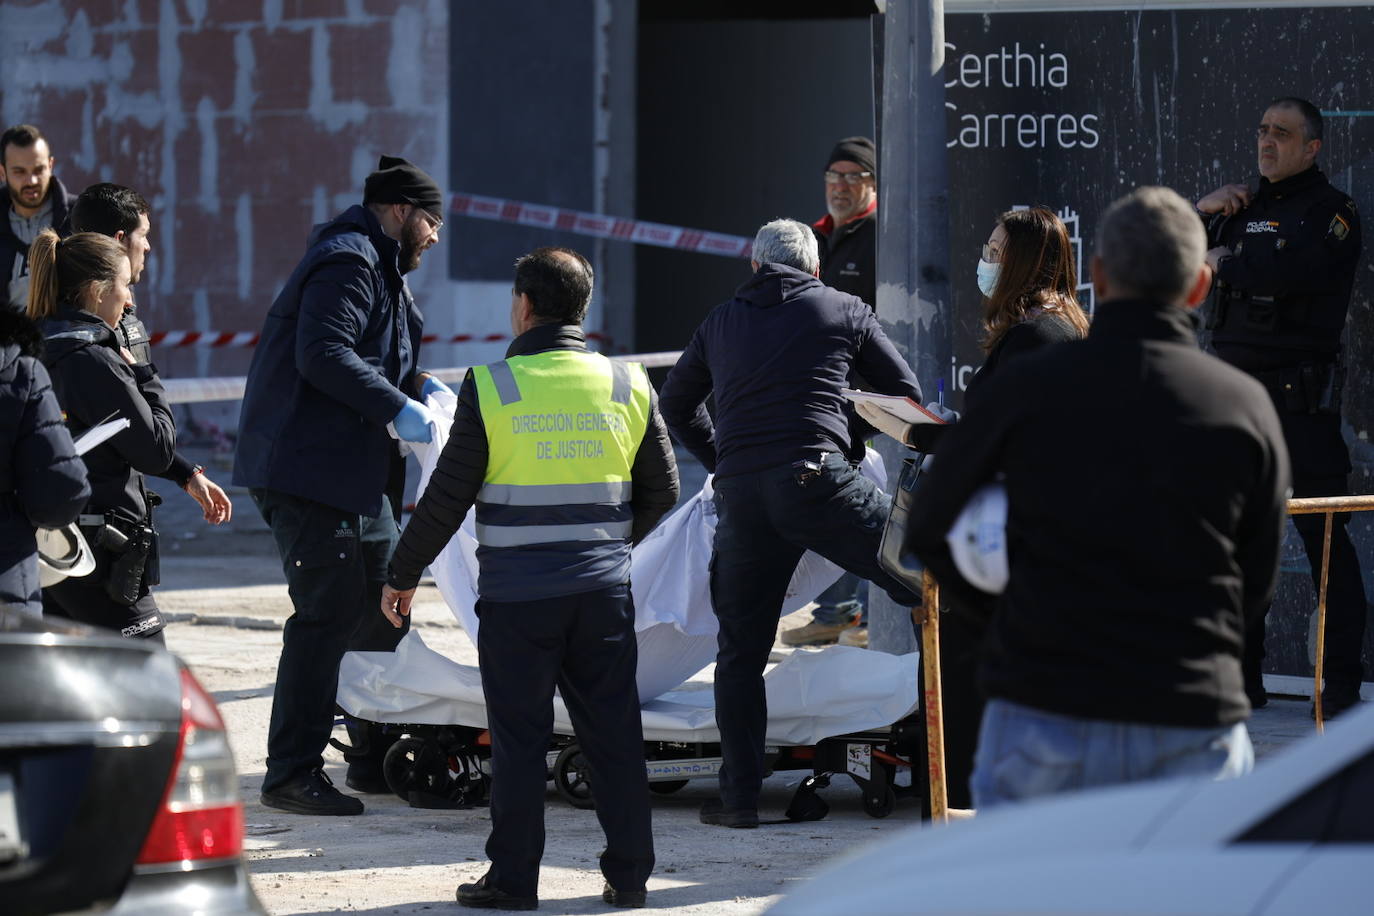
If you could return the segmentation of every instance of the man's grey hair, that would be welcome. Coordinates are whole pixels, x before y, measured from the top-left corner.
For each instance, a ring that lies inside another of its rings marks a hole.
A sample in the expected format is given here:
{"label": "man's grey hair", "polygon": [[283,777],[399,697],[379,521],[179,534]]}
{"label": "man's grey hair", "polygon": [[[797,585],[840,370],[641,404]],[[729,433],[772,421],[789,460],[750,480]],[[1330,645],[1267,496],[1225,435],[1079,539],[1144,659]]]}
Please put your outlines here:
{"label": "man's grey hair", "polygon": [[1112,283],[1123,292],[1161,303],[1181,305],[1195,282],[1206,255],[1206,237],[1201,221],[1193,206],[1176,192],[1165,187],[1147,186],[1138,189],[1113,203],[1105,213],[1096,233],[1096,253]]}
{"label": "man's grey hair", "polygon": [[814,275],[819,265],[819,257],[817,241],[814,233],[810,227],[798,221],[787,219],[777,219],[762,226],[756,235],[753,245],[752,260],[760,264],[771,262],[785,265]]}

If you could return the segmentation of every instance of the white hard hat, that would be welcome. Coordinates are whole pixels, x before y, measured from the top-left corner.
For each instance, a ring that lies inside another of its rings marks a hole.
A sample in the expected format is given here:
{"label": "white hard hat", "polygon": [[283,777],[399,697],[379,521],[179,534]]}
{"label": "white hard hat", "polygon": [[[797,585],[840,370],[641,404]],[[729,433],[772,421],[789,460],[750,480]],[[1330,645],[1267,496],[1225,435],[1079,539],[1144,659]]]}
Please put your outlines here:
{"label": "white hard hat", "polygon": [[36,533],[40,574],[40,584],[44,589],[70,577],[74,578],[88,575],[95,569],[96,563],[93,553],[79,528],[73,523],[59,529],[37,528]]}
{"label": "white hard hat", "polygon": [[1008,501],[1005,487],[1000,481],[982,486],[974,492],[946,536],[956,568],[968,582],[983,591],[993,594],[1002,594],[1010,577],[1006,544],[1006,526],[1008,514]]}

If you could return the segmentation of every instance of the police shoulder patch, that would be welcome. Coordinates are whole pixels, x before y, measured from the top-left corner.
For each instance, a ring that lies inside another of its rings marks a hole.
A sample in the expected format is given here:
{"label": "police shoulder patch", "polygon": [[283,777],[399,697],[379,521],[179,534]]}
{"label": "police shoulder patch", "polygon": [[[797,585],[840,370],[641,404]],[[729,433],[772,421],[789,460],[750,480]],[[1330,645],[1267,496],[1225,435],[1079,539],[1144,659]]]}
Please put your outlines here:
{"label": "police shoulder patch", "polygon": [[1350,224],[1346,217],[1338,214],[1333,217],[1328,229],[1328,234],[1341,242],[1346,239],[1350,231]]}

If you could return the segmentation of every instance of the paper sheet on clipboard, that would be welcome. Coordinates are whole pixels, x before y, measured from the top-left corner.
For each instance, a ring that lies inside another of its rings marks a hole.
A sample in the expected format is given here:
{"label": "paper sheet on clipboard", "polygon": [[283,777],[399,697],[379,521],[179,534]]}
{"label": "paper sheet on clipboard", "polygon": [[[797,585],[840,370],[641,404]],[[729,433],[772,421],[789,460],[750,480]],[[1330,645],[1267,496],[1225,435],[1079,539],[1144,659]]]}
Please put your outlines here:
{"label": "paper sheet on clipboard", "polygon": [[909,424],[944,424],[946,421],[911,399],[900,395],[887,395],[845,388],[841,388],[842,395],[855,404],[868,403],[873,405]]}
{"label": "paper sheet on clipboard", "polygon": [[127,418],[121,418],[101,423],[93,426],[74,440],[75,451],[79,455],[84,455],[92,449],[108,440],[131,425],[131,421]]}

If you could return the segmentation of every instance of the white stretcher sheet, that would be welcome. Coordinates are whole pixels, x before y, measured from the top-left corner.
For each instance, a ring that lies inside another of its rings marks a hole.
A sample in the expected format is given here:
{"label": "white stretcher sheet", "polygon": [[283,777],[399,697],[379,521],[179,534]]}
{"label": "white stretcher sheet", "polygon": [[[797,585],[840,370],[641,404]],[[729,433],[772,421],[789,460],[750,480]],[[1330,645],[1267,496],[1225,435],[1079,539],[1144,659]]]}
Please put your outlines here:
{"label": "white stretcher sheet", "polygon": [[[836,646],[822,650],[793,652],[764,676],[768,707],[767,743],[783,745],[810,745],[828,737],[887,726],[916,709],[919,666],[918,652],[900,657],[856,648]],[[487,726],[486,709],[478,669],[452,660],[426,646],[418,632],[410,632],[393,652],[350,652],[343,658],[337,703],[350,714],[369,721],[413,724]],[[642,717],[645,741],[719,742],[711,684],[692,681],[643,704]],[[554,697],[554,732],[563,736],[574,733],[562,698]]]}
{"label": "white stretcher sheet", "polygon": [[[710,684],[681,685],[715,659],[717,624],[710,603],[708,567],[715,524],[710,477],[702,488],[668,517],[632,551],[632,579],[639,658],[637,678],[647,740],[718,741]],[[916,654],[899,657],[838,646],[821,652],[796,652],[765,676],[769,708],[769,742],[807,745],[824,737],[888,725],[915,709],[918,687]],[[351,715],[381,723],[486,725],[486,712],[477,668],[456,663],[426,646],[417,632],[411,632],[393,653],[347,653],[340,670],[338,702]],[[473,515],[471,511],[457,534],[431,567],[439,591],[467,634],[476,642],[477,559]],[[783,614],[802,608],[839,577],[840,568],[809,551],[798,565],[787,590]],[[423,493],[451,426],[455,399],[440,392],[429,399],[435,437],[430,444],[410,444],[421,466],[419,492]],[[886,477],[881,458],[870,449],[862,466],[864,474],[882,486]],[[556,731],[571,735],[571,724],[560,698],[555,700]]]}

